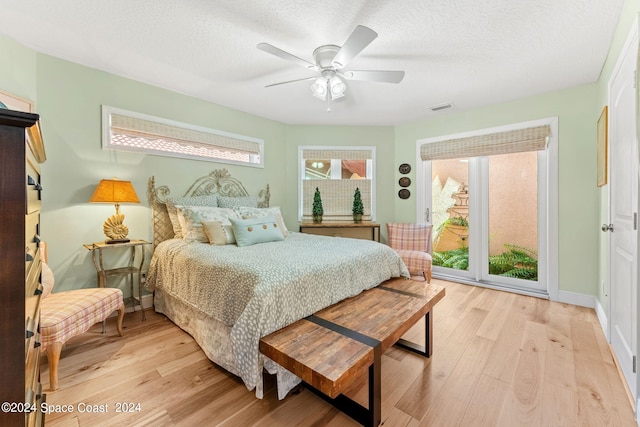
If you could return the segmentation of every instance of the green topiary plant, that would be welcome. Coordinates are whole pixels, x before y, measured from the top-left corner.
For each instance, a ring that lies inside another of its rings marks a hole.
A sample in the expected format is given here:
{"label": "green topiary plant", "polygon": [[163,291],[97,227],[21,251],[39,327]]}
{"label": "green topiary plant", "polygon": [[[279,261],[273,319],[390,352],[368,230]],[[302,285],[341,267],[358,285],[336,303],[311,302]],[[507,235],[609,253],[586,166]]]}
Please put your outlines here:
{"label": "green topiary plant", "polygon": [[362,216],[364,213],[364,208],[361,196],[361,193],[358,187],[355,190],[352,210],[354,222],[358,223],[362,221]]}
{"label": "green topiary plant", "polygon": [[320,192],[317,186],[314,195],[312,210],[313,222],[318,223],[322,222],[323,211],[323,207]]}

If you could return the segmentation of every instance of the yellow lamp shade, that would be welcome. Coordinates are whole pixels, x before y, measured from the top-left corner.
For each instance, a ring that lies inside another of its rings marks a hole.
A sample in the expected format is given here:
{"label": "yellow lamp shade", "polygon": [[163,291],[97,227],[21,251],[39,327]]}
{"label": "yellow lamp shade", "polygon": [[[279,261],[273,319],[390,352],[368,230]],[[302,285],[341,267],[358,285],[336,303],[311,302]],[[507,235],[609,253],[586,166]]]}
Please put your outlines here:
{"label": "yellow lamp shade", "polygon": [[138,203],[140,202],[131,182],[126,181],[102,179],[96,188],[89,202],[94,203]]}
{"label": "yellow lamp shade", "polygon": [[111,243],[128,242],[128,228],[123,224],[124,220],[124,215],[119,213],[119,203],[140,203],[138,197],[130,181],[122,181],[115,179],[110,180],[102,179],[96,188],[89,202],[92,203],[115,203],[116,214],[108,218],[103,225],[103,231],[108,238],[107,243]]}

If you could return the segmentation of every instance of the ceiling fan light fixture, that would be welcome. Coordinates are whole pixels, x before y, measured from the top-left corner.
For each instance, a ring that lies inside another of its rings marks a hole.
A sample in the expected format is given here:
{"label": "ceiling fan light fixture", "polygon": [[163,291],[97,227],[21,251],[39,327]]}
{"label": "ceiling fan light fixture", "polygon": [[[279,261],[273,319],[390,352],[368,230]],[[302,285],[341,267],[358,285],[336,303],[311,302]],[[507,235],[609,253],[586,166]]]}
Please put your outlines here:
{"label": "ceiling fan light fixture", "polygon": [[328,83],[328,79],[322,76],[314,81],[311,86],[311,90],[313,95],[321,99],[326,99]]}
{"label": "ceiling fan light fixture", "polygon": [[338,76],[334,76],[329,79],[329,87],[332,99],[336,99],[341,97],[345,95],[346,85]]}

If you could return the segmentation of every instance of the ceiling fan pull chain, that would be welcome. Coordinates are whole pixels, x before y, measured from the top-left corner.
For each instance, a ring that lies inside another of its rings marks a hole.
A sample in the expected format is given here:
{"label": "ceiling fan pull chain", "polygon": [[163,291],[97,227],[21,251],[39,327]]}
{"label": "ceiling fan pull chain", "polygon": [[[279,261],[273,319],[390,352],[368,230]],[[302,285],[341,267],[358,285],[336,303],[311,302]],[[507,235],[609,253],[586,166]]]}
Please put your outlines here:
{"label": "ceiling fan pull chain", "polygon": [[327,113],[331,112],[330,103],[332,97],[331,94],[329,86],[329,82],[327,82],[327,90],[326,94],[327,104]]}

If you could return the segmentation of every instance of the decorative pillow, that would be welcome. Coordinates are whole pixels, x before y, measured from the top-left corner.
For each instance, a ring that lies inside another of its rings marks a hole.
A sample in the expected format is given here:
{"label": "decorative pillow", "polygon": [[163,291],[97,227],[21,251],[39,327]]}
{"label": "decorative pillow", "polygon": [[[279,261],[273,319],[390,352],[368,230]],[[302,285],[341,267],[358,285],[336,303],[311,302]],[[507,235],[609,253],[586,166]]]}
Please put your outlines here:
{"label": "decorative pillow", "polygon": [[52,271],[48,265],[43,262],[42,264],[41,281],[43,289],[42,298],[46,297],[51,293],[55,283],[55,279]]}
{"label": "decorative pillow", "polygon": [[263,217],[268,215],[272,215],[274,216],[283,235],[283,237],[287,237],[288,230],[285,224],[279,207],[260,208],[246,207],[239,207],[234,209],[238,214],[240,218],[246,219],[250,217]]}
{"label": "decorative pillow", "polygon": [[166,202],[167,211],[174,230],[175,238],[184,238],[179,220],[176,206],[201,206],[218,207],[218,194],[211,194],[213,195],[186,197],[167,197]]}
{"label": "decorative pillow", "polygon": [[202,221],[203,230],[208,239],[210,244],[215,245],[224,245],[237,243],[236,242],[231,225],[225,225],[220,221]]}
{"label": "decorative pillow", "polygon": [[231,208],[242,207],[244,206],[257,208],[258,203],[257,200],[257,196],[243,196],[239,197],[219,196],[218,199],[218,207]]}
{"label": "decorative pillow", "polygon": [[278,241],[284,240],[284,236],[280,230],[276,220],[273,215],[256,218],[246,219],[246,220],[230,218],[236,240],[237,246],[249,246],[254,244]]}
{"label": "decorative pillow", "polygon": [[205,233],[202,225],[202,221],[219,221],[224,225],[231,225],[229,218],[239,219],[237,213],[232,209],[215,207],[181,206],[177,205],[178,215],[182,231],[184,241],[189,242],[201,242],[208,243],[209,239]]}

